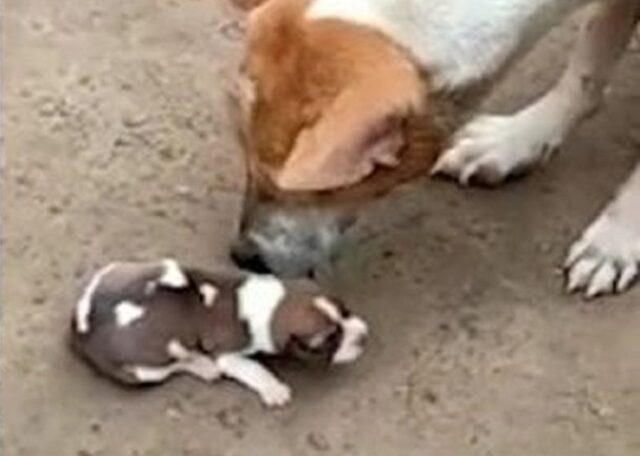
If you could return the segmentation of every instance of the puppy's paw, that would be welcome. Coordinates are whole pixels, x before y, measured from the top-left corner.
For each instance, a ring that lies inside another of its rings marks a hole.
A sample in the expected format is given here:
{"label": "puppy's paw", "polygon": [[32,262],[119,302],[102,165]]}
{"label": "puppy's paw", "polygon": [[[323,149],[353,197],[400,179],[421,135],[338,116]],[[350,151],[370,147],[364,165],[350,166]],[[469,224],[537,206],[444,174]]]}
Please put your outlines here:
{"label": "puppy's paw", "polygon": [[621,212],[605,211],[583,234],[581,238],[573,244],[567,257],[565,264],[567,275],[567,291],[572,292],[582,291],[588,299],[601,295],[625,292],[638,277],[640,261],[640,224],[633,217],[627,217]]}
{"label": "puppy's paw", "polygon": [[551,123],[552,121],[534,113],[523,112],[512,116],[481,116],[470,122],[456,135],[454,145],[440,156],[432,170],[432,174],[444,175],[457,180],[462,186],[472,183],[496,186],[509,177],[525,173],[536,166],[547,161],[560,144],[563,136],[562,131]]}
{"label": "puppy's paw", "polygon": [[205,356],[198,356],[191,360],[187,368],[189,372],[206,382],[213,382],[220,379],[222,376],[222,372],[213,360]]}
{"label": "puppy's paw", "polygon": [[289,386],[279,381],[270,383],[269,385],[260,391],[260,395],[263,402],[268,408],[279,407],[283,407],[291,401],[292,394]]}

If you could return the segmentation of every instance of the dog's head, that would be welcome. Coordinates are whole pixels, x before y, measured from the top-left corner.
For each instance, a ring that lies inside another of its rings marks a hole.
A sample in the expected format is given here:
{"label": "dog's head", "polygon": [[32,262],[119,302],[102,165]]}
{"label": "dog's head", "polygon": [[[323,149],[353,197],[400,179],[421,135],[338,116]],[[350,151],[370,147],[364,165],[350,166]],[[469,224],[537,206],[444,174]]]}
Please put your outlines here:
{"label": "dog's head", "polygon": [[429,99],[428,82],[405,52],[376,31],[354,24],[328,19],[312,20],[305,17],[306,0],[271,0],[250,13],[247,45],[239,94],[243,142],[247,159],[248,180],[239,236],[231,254],[238,265],[259,272],[272,272],[287,276],[300,276],[308,273],[333,255],[346,228],[351,224],[360,204],[429,169],[442,145],[443,133]]}

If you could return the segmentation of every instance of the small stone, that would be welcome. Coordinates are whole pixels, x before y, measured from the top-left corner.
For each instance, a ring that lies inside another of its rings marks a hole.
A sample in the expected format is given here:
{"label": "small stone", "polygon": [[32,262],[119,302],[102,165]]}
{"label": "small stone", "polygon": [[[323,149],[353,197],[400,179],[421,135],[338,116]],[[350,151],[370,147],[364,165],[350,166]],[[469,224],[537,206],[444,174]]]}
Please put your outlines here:
{"label": "small stone", "polygon": [[87,75],[84,75],[78,78],[78,84],[82,86],[87,86],[91,81],[91,77]]}
{"label": "small stone", "polygon": [[246,427],[246,423],[244,419],[237,408],[233,408],[229,409],[223,409],[217,412],[215,415],[218,421],[222,427],[232,432],[238,438],[244,437],[244,430]]}
{"label": "small stone", "polygon": [[216,413],[216,417],[220,423],[224,428],[234,428],[243,425],[243,421],[241,416],[237,412],[237,410],[227,409],[222,409]]}
{"label": "small stone", "polygon": [[93,421],[90,425],[90,428],[91,432],[95,433],[99,433],[102,431],[102,427],[101,423],[97,421]]}
{"label": "small stone", "polygon": [[182,415],[181,411],[174,407],[170,407],[165,410],[165,413],[168,418],[172,420],[177,420],[181,419]]}
{"label": "small stone", "polygon": [[58,108],[56,102],[53,100],[49,99],[42,102],[41,106],[40,104],[39,114],[43,116],[44,117],[50,117],[57,113]]}
{"label": "small stone", "polygon": [[429,403],[434,404],[438,402],[438,397],[436,393],[429,389],[425,389],[422,393],[421,398],[425,401]]}
{"label": "small stone", "polygon": [[148,116],[142,113],[138,113],[136,114],[130,114],[124,117],[122,121],[123,125],[128,128],[136,128],[141,126],[148,122]]}
{"label": "small stone", "polygon": [[321,434],[314,432],[312,432],[307,435],[307,442],[311,448],[319,452],[326,452],[330,450],[330,446],[326,438]]}
{"label": "small stone", "polygon": [[62,208],[60,206],[53,204],[48,207],[48,212],[52,215],[57,215],[61,213],[62,212]]}

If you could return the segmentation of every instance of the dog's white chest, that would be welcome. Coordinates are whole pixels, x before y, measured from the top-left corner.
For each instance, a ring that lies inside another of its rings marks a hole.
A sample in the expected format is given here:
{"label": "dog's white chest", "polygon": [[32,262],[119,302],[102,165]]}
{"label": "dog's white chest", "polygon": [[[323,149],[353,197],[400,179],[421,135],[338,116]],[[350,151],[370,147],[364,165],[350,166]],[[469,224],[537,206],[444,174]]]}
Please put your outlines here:
{"label": "dog's white chest", "polygon": [[421,64],[430,71],[438,87],[457,88],[492,75],[516,52],[528,42],[536,39],[569,12],[590,0],[348,0],[314,0],[306,14],[310,19],[335,18],[373,27],[393,38],[396,42],[408,49]]}

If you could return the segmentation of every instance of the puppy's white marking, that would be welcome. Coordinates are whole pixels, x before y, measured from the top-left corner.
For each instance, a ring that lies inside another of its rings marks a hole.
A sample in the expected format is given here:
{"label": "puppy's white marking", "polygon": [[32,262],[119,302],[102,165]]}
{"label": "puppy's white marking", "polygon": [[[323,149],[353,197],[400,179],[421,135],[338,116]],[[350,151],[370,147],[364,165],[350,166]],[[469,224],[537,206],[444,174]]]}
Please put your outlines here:
{"label": "puppy's white marking", "polygon": [[175,339],[171,339],[167,346],[167,353],[172,357],[176,359],[182,361],[190,358],[190,353],[187,349],[179,340]]}
{"label": "puppy's white marking", "polygon": [[185,288],[188,284],[188,278],[182,270],[177,261],[170,259],[163,260],[164,271],[161,277],[158,279],[158,283],[164,286],[171,288]]}
{"label": "puppy's white marking", "polygon": [[144,316],[145,312],[144,308],[130,301],[121,301],[114,309],[116,324],[120,327],[125,327],[130,325]]}
{"label": "puppy's white marking", "polygon": [[273,276],[252,275],[238,288],[239,310],[239,317],[248,323],[252,342],[250,346],[244,351],[245,355],[259,352],[268,353],[275,353],[276,349],[271,332],[271,323],[275,311],[285,295],[285,289],[281,281]]}
{"label": "puppy's white marking", "polygon": [[338,349],[334,354],[332,362],[335,364],[344,364],[353,362],[360,357],[364,349],[362,343],[368,332],[368,326],[363,320],[354,316],[352,316],[340,322],[343,330],[343,337],[340,345]]}
{"label": "puppy's white marking", "polygon": [[218,294],[216,287],[208,283],[204,283],[199,286],[199,291],[201,295],[203,300],[203,304],[207,307],[212,307]]}
{"label": "puppy's white marking", "polygon": [[178,371],[178,364],[172,364],[164,367],[141,366],[137,365],[128,367],[129,372],[131,372],[140,383],[158,383],[164,381],[171,375]]}
{"label": "puppy's white marking", "polygon": [[334,322],[339,322],[341,319],[341,317],[338,309],[330,300],[323,296],[319,296],[314,299],[314,303],[315,307],[325,314],[328,318]]}
{"label": "puppy's white marking", "polygon": [[104,277],[117,266],[117,263],[111,263],[100,270],[94,275],[89,283],[84,290],[82,295],[76,306],[75,323],[77,332],[86,333],[89,331],[89,319],[91,311],[92,299],[95,292]]}
{"label": "puppy's white marking", "polygon": [[278,379],[273,373],[256,361],[239,354],[232,354],[220,355],[217,360],[217,366],[223,374],[238,381],[247,386],[259,394],[264,404],[269,407],[283,406],[291,400],[291,391],[289,387]]}

